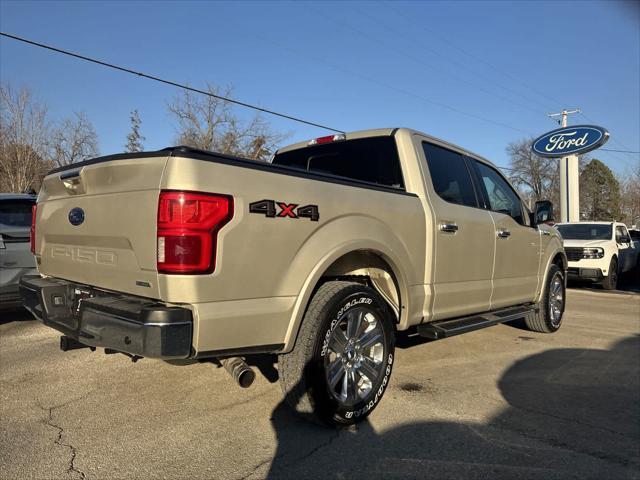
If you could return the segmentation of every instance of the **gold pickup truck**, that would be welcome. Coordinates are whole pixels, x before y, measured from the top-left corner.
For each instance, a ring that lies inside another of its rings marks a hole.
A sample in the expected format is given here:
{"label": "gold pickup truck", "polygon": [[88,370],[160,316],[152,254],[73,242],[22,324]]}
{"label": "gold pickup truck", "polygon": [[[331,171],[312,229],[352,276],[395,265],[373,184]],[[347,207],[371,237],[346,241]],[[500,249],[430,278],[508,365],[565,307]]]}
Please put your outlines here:
{"label": "gold pickup truck", "polygon": [[280,381],[289,404],[302,415],[329,423],[348,424],[361,420],[377,406],[388,384],[394,360],[395,336],[401,331],[438,339],[521,318],[532,331],[553,332],[560,328],[564,307],[567,262],[559,233],[544,223],[552,219],[552,204],[540,201],[531,213],[503,175],[487,160],[446,142],[409,129],[379,129],[322,137],[280,149],[268,164],[179,146],[152,152],[107,156],[53,170],[45,178],[34,214],[33,247],[40,275],[22,278],[21,293],[27,308],[47,325],[61,332],[61,348],[101,347],[136,358],[186,359],[217,358],[243,387],[251,383],[254,373],[244,360],[253,354],[277,353]]}

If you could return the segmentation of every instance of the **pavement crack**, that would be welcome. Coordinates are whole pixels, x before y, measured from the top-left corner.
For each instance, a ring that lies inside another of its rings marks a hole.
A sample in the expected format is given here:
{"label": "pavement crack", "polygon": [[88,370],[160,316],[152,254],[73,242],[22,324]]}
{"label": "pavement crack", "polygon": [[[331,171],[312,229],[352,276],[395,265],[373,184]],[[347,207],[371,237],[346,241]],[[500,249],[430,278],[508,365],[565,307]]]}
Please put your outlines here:
{"label": "pavement crack", "polygon": [[245,480],[249,478],[255,474],[261,467],[275,459],[267,458],[267,459],[262,461],[252,468],[253,469],[249,472],[235,480]]}
{"label": "pavement crack", "polygon": [[538,434],[530,430],[526,430],[504,422],[500,422],[493,425],[494,427],[513,432],[518,434],[526,438],[541,442],[553,448],[558,448],[578,454],[585,455],[604,461],[617,464],[626,468],[633,467],[637,464],[632,459],[628,459],[615,454],[611,454],[582,447],[574,444],[570,444],[559,439],[546,437]]}
{"label": "pavement crack", "polygon": [[335,433],[326,440],[320,443],[303,455],[292,459],[287,462],[274,467],[285,453],[276,454],[273,458],[269,458],[260,462],[252,468],[249,472],[238,478],[235,480],[246,480],[251,477],[261,468],[267,463],[272,462],[272,470],[269,475],[270,477],[275,473],[273,469],[281,470],[305,460],[316,454],[319,451],[330,446],[333,442],[339,438],[340,434],[343,429],[336,428]]}
{"label": "pavement crack", "polygon": [[338,439],[342,430],[336,427],[335,434],[330,437],[325,441],[319,444],[312,449],[304,455],[295,459],[291,462],[289,464],[298,462],[309,458],[315,454],[320,450],[330,446],[334,441]]}
{"label": "pavement crack", "polygon": [[580,421],[580,420],[552,414],[552,413],[514,404],[512,407],[531,414],[541,415],[582,426],[599,430],[623,437],[628,440],[637,441],[637,437],[627,435],[616,430],[605,427],[606,426],[597,425],[587,422]]}
{"label": "pavement crack", "polygon": [[69,443],[63,442],[63,437],[65,432],[63,427],[54,422],[54,411],[70,404],[82,400],[94,392],[90,391],[80,397],[73,399],[61,404],[50,407],[39,407],[47,413],[47,417],[45,421],[46,425],[57,430],[57,435],[54,441],[54,444],[68,449],[70,453],[70,458],[68,462],[67,473],[70,477],[74,479],[78,478],[82,480],[86,480],[86,474],[78,468],[75,463],[77,455],[77,451],[75,447]]}

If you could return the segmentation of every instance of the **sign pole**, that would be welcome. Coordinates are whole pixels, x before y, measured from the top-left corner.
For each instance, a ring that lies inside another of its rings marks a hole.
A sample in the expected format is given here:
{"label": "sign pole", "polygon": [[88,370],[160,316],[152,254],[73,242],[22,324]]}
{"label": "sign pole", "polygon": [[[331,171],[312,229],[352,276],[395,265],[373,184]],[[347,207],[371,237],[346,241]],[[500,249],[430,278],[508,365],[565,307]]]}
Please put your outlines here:
{"label": "sign pole", "polygon": [[[560,158],[560,216],[561,222],[576,222],[580,221],[579,210],[579,163],[577,155],[572,155]],[[561,125],[563,128],[567,127],[567,114],[580,113],[580,109],[570,111],[564,110],[561,113],[549,114],[548,117],[562,116]]]}

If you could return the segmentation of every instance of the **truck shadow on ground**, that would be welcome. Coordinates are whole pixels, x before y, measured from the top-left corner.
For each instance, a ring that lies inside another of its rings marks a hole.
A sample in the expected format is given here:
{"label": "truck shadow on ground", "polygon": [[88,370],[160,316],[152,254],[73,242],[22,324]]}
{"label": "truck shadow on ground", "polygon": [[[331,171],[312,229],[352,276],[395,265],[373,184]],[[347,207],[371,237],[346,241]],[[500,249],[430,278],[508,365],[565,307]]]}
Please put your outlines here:
{"label": "truck shadow on ground", "polygon": [[[457,479],[474,478],[508,479],[515,478],[638,478],[640,463],[640,336],[633,336],[619,342],[610,350],[580,349],[556,349],[533,355],[512,365],[498,380],[499,390],[509,406],[505,410],[485,423],[438,421],[409,424],[378,433],[367,420],[355,427],[340,429],[318,427],[296,417],[283,401],[274,409],[271,420],[277,439],[277,451],[273,459],[258,465],[245,478],[265,474],[260,469],[270,462],[268,478],[453,478]],[[428,389],[415,388],[405,391],[393,386],[385,395],[404,396],[408,419],[417,395],[425,395]],[[454,418],[465,413],[452,405],[447,409]]]}
{"label": "truck shadow on ground", "polygon": [[23,308],[17,308],[10,310],[0,310],[0,325],[1,325],[13,322],[30,321],[35,319],[28,311]]}

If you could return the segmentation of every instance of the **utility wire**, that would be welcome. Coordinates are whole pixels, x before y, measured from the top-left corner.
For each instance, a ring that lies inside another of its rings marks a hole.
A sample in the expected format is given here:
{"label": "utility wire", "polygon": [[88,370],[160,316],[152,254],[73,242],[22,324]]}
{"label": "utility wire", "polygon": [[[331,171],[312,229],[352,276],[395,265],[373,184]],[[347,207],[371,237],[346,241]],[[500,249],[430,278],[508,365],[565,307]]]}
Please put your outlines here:
{"label": "utility wire", "polygon": [[106,62],[55,47],[3,32],[0,32],[1,36],[5,37],[38,47],[76,58],[82,60],[141,77],[208,96],[234,104],[247,108],[253,109],[271,115],[276,116],[297,122],[331,131],[339,133],[345,133],[344,131],[278,112],[226,97],[213,94],[213,93],[195,88],[172,81],[163,79],[158,77]]}
{"label": "utility wire", "polygon": [[[380,44],[388,50],[392,51],[394,55],[401,55],[422,66],[428,70],[432,70],[435,65],[430,65],[423,60],[407,52],[403,49],[398,49],[392,45],[358,28],[353,26],[343,19],[333,18],[320,9],[308,5],[306,6],[318,15],[323,16],[326,20],[342,27],[344,29],[356,33],[362,37]],[[537,114],[543,113],[542,111],[525,104],[517,102],[505,96],[501,95],[483,87],[480,85],[469,80],[464,76],[456,74],[446,70],[440,69],[437,72],[448,76],[472,88],[485,94],[499,99],[507,103],[532,111]],[[360,16],[365,16],[376,22],[396,36],[400,35],[412,40],[401,32],[386,26],[365,11],[357,10]],[[426,46],[422,49],[430,52],[434,55],[455,64],[464,71],[464,66],[454,60],[446,58],[436,50]]]}
{"label": "utility wire", "polygon": [[[412,18],[402,11],[401,9],[390,7],[391,10],[406,21],[420,28],[429,32],[451,47],[459,51],[465,55],[483,64],[498,73],[510,78],[538,95],[546,98],[556,104],[562,103],[539,90],[529,85],[520,79],[516,77],[508,71],[500,69],[482,57],[475,55],[464,49],[444,36],[440,34],[433,29],[426,26],[423,22],[419,24]],[[516,90],[505,85],[497,85],[501,88],[523,98],[524,99],[533,103],[536,103],[546,109],[548,107],[537,99],[528,97]],[[463,70],[467,71],[469,67],[468,63],[462,65]],[[451,61],[459,65],[459,62]],[[424,42],[420,42],[424,45]]]}
{"label": "utility wire", "polygon": [[452,106],[423,96],[412,91],[392,85],[363,74],[358,71],[349,69],[327,60],[326,58],[299,51],[286,44],[281,43],[271,38],[260,35],[255,36],[263,42],[268,42],[281,49],[302,57],[307,61],[313,60],[316,63],[322,63],[336,70],[358,78],[365,81],[410,97],[415,98],[429,104],[452,111],[458,114],[486,122],[531,136],[531,132],[526,131],[508,124],[504,123],[458,108]]}
{"label": "utility wire", "polygon": [[614,152],[626,153],[633,154],[640,154],[640,151],[622,150],[610,149],[606,149],[600,148],[599,150],[603,151]]}
{"label": "utility wire", "polygon": [[[610,136],[611,142],[622,149],[627,151],[619,153],[637,153],[639,152],[634,152],[627,146],[621,142],[616,139],[615,136]],[[626,165],[634,168],[636,167],[630,164],[628,158],[618,155],[615,153],[611,156],[615,159],[622,162]],[[584,113],[581,110],[580,115],[592,124],[596,124],[596,122]],[[602,148],[598,150],[613,152],[618,152],[617,150],[603,149]]]}

